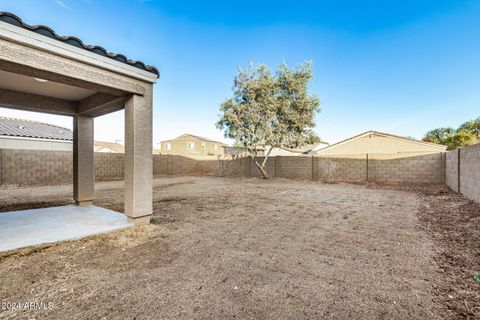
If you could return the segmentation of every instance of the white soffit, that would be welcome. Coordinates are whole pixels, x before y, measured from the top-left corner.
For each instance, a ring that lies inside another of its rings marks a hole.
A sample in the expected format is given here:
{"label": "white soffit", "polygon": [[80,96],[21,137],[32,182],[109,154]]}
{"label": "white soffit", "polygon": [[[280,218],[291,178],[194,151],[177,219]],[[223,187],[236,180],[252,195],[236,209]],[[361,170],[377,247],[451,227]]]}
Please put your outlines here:
{"label": "white soffit", "polygon": [[79,101],[94,94],[95,91],[50,81],[44,82],[37,80],[33,77],[21,75],[0,70],[0,88],[6,89],[39,95],[56,98],[73,101]]}

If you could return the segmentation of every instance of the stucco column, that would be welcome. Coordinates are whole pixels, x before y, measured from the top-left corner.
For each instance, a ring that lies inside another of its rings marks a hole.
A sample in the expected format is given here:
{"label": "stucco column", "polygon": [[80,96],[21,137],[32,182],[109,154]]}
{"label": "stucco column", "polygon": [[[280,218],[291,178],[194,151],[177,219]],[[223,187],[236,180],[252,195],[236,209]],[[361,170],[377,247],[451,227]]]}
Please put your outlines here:
{"label": "stucco column", "polygon": [[83,206],[86,205],[91,205],[94,199],[94,185],[95,181],[94,162],[94,119],[91,117],[78,115],[74,117],[73,124],[73,181],[74,199],[77,205]]}
{"label": "stucco column", "polygon": [[132,222],[140,224],[149,223],[152,212],[152,116],[152,85],[146,88],[145,96],[132,95],[125,104],[125,213]]}

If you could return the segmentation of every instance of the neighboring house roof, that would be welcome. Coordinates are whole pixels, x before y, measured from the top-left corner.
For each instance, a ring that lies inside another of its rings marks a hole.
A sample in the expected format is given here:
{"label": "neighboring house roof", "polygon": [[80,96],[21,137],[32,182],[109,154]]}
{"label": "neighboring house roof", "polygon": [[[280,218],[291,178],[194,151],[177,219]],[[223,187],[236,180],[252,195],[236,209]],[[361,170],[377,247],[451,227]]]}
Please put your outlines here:
{"label": "neighboring house roof", "polygon": [[115,153],[124,153],[124,147],[122,144],[111,142],[99,141],[95,141],[94,144],[94,148],[95,152],[104,152],[108,150]]}
{"label": "neighboring house roof", "polygon": [[390,137],[395,139],[399,139],[410,142],[418,144],[428,145],[443,151],[446,150],[447,147],[444,145],[437,144],[423,141],[405,137],[391,134],[380,132],[378,131],[370,130],[351,137],[328,146],[322,149],[318,150],[318,152],[322,152],[333,148],[340,145],[351,141],[360,138],[373,134],[386,137]]}
{"label": "neighboring house roof", "polygon": [[[236,150],[234,149],[243,150],[248,150],[250,149],[245,147],[239,146],[232,146],[224,145],[223,148],[227,149]],[[265,147],[259,146],[257,146],[256,150],[263,150],[261,151],[265,150]]]}
{"label": "neighboring house roof", "polygon": [[20,17],[8,12],[0,12],[0,21],[2,21],[10,24],[59,41],[91,52],[103,56],[129,65],[146,71],[152,73],[156,74],[158,79],[160,74],[157,68],[153,66],[147,65],[142,62],[128,59],[125,55],[108,52],[105,48],[97,45],[88,45],[78,38],[73,36],[59,36],[54,30],[47,26],[41,25],[31,25],[24,23]]}
{"label": "neighboring house roof", "polygon": [[[322,141],[318,143],[305,145],[305,146],[298,148],[293,148],[279,147],[278,149],[284,150],[291,153],[304,154],[310,154],[315,151],[319,150],[326,147],[327,146],[329,146],[329,143]],[[266,150],[269,147],[265,147]]]}
{"label": "neighboring house roof", "polygon": [[209,142],[220,144],[225,146],[226,144],[222,142],[217,141],[207,138],[195,135],[190,134],[186,133],[188,134],[183,134],[175,138],[174,139],[161,141],[161,143],[171,142],[176,140],[184,136],[188,136],[196,138],[200,140],[203,140]]}
{"label": "neighboring house roof", "polygon": [[22,119],[6,117],[0,117],[0,136],[8,136],[43,139],[62,140],[73,141],[73,134],[70,129],[41,122]]}

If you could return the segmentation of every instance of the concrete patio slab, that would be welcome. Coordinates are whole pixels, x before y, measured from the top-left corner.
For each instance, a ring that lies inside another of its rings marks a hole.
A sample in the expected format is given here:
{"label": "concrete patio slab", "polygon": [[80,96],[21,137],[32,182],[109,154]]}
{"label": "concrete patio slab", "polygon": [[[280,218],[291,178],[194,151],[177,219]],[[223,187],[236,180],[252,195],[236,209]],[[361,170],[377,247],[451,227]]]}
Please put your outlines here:
{"label": "concrete patio slab", "polygon": [[60,241],[75,239],[125,228],[133,225],[128,220],[127,216],[117,212],[94,206],[90,206],[82,207],[74,205],[38,209],[6,212],[0,214],[0,252],[35,245]]}

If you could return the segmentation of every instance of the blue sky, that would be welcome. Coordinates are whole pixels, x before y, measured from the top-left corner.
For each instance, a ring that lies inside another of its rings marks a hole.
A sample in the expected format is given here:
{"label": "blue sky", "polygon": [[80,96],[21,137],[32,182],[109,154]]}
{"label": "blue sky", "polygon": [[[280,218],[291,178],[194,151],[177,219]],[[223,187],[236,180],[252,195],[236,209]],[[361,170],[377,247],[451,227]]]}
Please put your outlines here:
{"label": "blue sky", "polygon": [[[441,126],[456,126],[465,121],[480,116],[480,5],[480,1],[405,0],[391,1],[206,1],[156,0],[107,1],[85,0],[32,0],[0,1],[0,9],[17,14],[30,24],[46,24],[62,35],[75,35],[90,44],[102,45],[110,51],[121,53],[160,68],[161,76],[154,90],[154,142],[187,132],[222,140],[223,134],[215,128],[219,105],[230,93],[233,78],[238,66],[245,66],[250,59],[275,67],[284,60],[292,66],[307,60],[313,60],[315,77],[309,90],[320,97],[322,112],[316,117],[317,133],[324,139],[333,142],[370,129],[419,138],[428,130]],[[102,140],[123,140],[123,116],[121,112],[96,119],[96,138]],[[30,115],[1,109],[0,114],[33,118],[71,127],[71,120],[63,117]]]}

